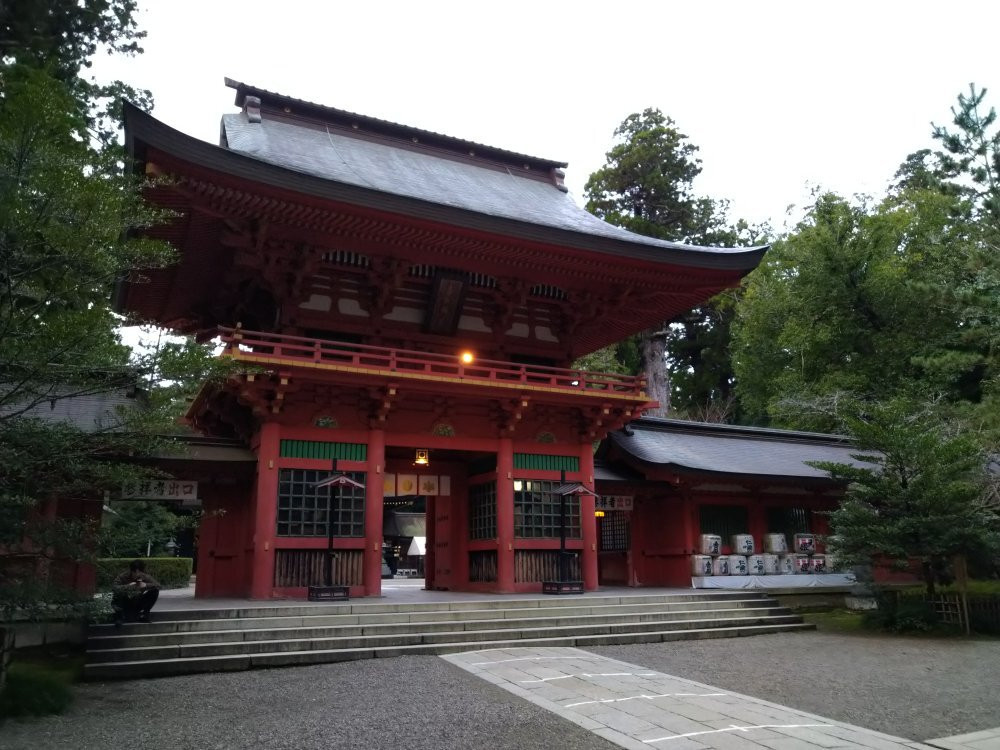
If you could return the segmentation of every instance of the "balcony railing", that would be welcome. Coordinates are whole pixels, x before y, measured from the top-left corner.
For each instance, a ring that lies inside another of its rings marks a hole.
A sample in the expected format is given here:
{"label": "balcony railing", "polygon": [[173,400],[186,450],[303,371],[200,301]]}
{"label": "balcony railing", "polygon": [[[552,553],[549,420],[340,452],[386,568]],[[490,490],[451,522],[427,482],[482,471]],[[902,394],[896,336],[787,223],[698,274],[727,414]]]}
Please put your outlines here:
{"label": "balcony railing", "polygon": [[511,386],[521,384],[530,388],[555,389],[596,395],[595,391],[619,397],[645,398],[645,379],[641,377],[477,359],[471,363],[463,363],[459,356],[323,340],[247,330],[239,328],[219,328],[220,335],[225,345],[225,354],[234,358],[276,364],[323,366],[336,370],[360,372],[375,370],[431,380],[457,379],[470,384]]}

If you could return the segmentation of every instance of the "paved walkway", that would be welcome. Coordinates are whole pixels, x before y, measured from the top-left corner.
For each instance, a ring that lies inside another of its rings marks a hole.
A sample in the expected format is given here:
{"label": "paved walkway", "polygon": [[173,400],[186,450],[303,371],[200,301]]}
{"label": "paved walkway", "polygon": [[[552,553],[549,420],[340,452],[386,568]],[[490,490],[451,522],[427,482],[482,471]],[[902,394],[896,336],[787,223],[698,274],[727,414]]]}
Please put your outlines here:
{"label": "paved walkway", "polygon": [[912,750],[929,746],[810,714],[762,700],[701,684],[577,649],[552,647],[488,650],[449,655],[440,657],[572,722],[624,748],[643,750],[662,748],[669,750],[809,750],[813,748],[867,748],[871,750]]}
{"label": "paved walkway", "polygon": [[1000,728],[997,728],[978,732],[927,741],[930,746],[944,750],[1000,750]]}

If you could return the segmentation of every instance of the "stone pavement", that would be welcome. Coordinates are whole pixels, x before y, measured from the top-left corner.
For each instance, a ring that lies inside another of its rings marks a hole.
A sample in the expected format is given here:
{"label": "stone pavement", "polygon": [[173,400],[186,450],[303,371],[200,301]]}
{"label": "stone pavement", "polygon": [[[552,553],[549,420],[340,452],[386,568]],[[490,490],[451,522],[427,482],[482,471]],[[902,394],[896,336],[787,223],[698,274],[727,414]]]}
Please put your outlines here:
{"label": "stone pavement", "polygon": [[813,748],[867,748],[871,750],[930,750],[930,746],[824,718],[748,696],[679,678],[574,648],[549,647],[487,650],[448,655],[440,657],[572,722],[624,748],[636,750],[708,750],[809,750]]}
{"label": "stone pavement", "polygon": [[930,746],[944,750],[1000,750],[1000,727],[988,730],[927,741]]}

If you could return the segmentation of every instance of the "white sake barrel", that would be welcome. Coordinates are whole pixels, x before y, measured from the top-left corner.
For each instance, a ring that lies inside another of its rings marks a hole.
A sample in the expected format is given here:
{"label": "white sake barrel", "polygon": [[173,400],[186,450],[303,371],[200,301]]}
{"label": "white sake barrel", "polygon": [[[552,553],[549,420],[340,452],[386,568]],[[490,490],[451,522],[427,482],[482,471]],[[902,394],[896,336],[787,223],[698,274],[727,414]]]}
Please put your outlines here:
{"label": "white sake barrel", "polygon": [[703,555],[717,556],[721,554],[722,539],[721,536],[710,534],[702,534],[700,538],[700,553]]}
{"label": "white sake barrel", "polygon": [[810,572],[815,573],[823,573],[827,572],[826,570],[827,558],[823,555],[812,555],[809,561]]}
{"label": "white sake barrel", "polygon": [[729,558],[726,556],[718,556],[713,559],[712,566],[713,570],[712,571],[713,575],[718,576],[724,576],[730,574]]}
{"label": "white sake barrel", "polygon": [[778,555],[784,554],[788,552],[787,540],[785,534],[772,534],[764,535],[764,548],[766,553],[770,553]]}
{"label": "white sake barrel", "polygon": [[763,555],[764,569],[764,575],[776,575],[781,573],[780,559],[777,554],[766,553]]}
{"label": "white sake barrel", "polygon": [[816,551],[815,540],[815,536],[812,534],[794,534],[794,552],[802,554],[811,554]]}
{"label": "white sake barrel", "polygon": [[838,562],[835,556],[830,554],[825,554],[826,566],[826,572],[836,572],[838,568]]}
{"label": "white sake barrel", "polygon": [[712,566],[712,557],[708,555],[692,555],[692,574],[697,577],[706,576],[711,576],[713,571]]}
{"label": "white sake barrel", "polygon": [[783,575],[791,575],[797,572],[795,565],[795,559],[793,555],[781,555],[779,558],[779,573]]}
{"label": "white sake barrel", "polygon": [[795,573],[810,573],[811,571],[809,555],[795,555],[791,557],[794,561]]}
{"label": "white sake barrel", "polygon": [[744,576],[748,575],[748,568],[746,556],[733,554],[728,556],[730,572],[730,575]]}
{"label": "white sake barrel", "polygon": [[753,535],[746,534],[731,535],[731,540],[732,554],[745,555],[750,555],[755,553]]}
{"label": "white sake barrel", "polygon": [[764,556],[755,554],[747,556],[748,575],[761,576],[766,574]]}

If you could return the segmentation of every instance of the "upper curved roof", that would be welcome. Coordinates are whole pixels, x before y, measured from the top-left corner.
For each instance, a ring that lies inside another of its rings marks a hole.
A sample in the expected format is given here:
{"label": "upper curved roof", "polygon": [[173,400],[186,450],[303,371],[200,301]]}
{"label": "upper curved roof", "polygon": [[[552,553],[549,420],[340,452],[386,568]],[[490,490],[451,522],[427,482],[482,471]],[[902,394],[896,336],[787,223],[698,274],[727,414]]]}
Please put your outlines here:
{"label": "upper curved roof", "polygon": [[665,264],[746,273],[757,266],[768,247],[728,248],[689,246],[636,234],[601,220],[577,205],[561,186],[561,162],[540,159],[325,107],[227,80],[238,92],[237,101],[245,104],[251,94],[260,100],[260,116],[248,117],[248,111],[222,116],[222,146],[213,146],[180,133],[130,105],[125,107],[126,143],[134,159],[141,164],[148,146],[198,165],[295,192],[518,238]]}

